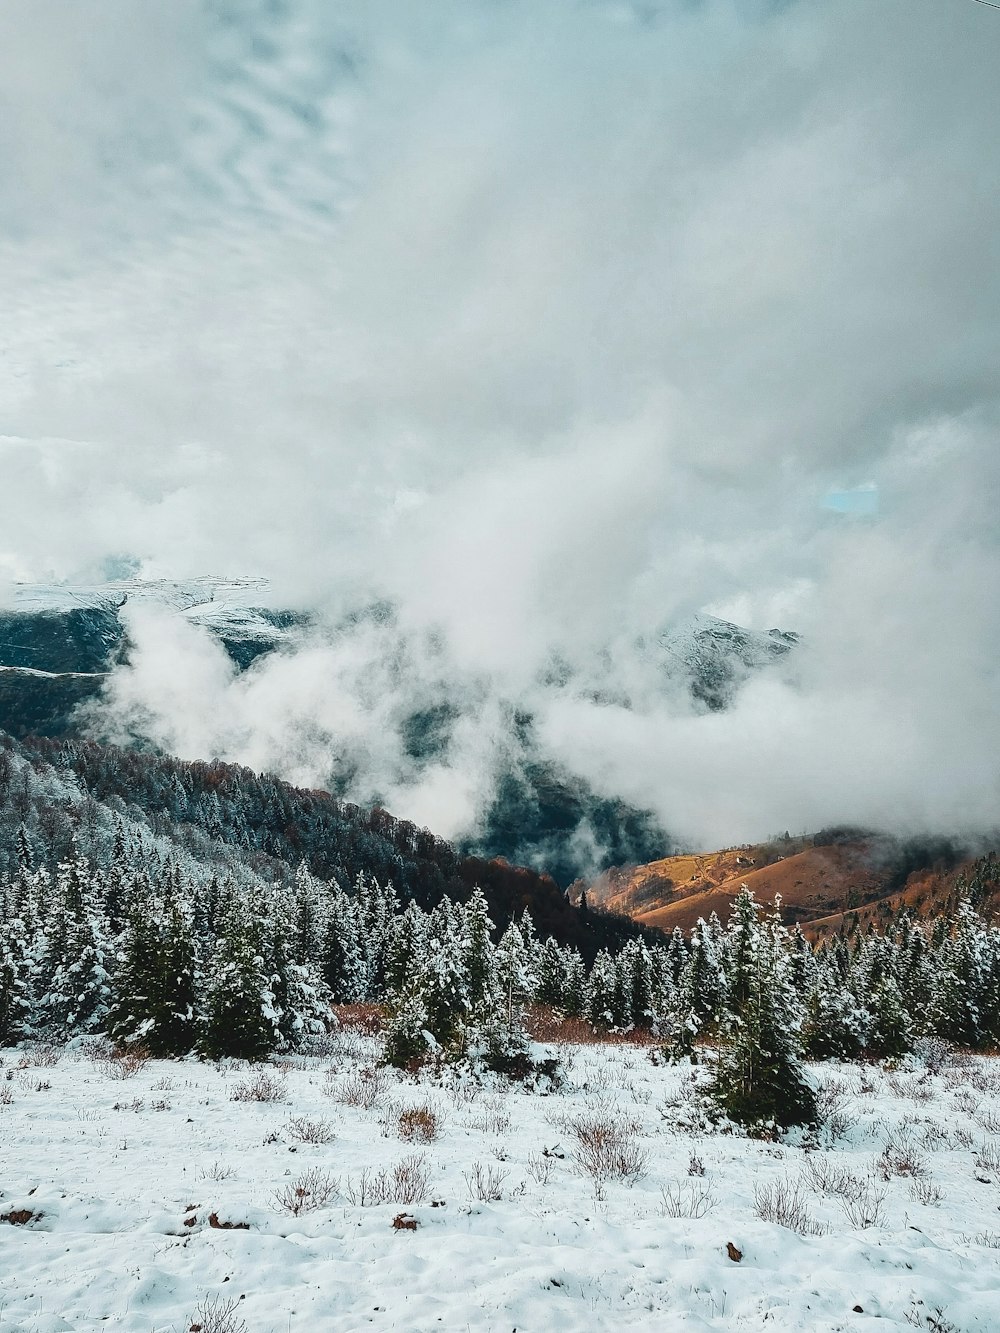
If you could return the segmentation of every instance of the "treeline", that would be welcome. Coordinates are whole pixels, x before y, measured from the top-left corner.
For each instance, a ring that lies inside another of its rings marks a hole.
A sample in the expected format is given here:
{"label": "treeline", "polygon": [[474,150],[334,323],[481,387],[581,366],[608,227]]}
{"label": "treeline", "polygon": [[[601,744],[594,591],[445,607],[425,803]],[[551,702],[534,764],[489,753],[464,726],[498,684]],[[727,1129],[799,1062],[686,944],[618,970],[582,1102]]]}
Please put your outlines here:
{"label": "treeline", "polygon": [[445,897],[463,902],[477,885],[485,893],[492,917],[501,929],[528,907],[542,931],[574,945],[589,961],[603,945],[613,949],[645,932],[626,918],[577,911],[550,877],[503,861],[460,856],[448,842],[378,807],[366,810],[321,791],[304,790],[238,765],[182,761],[170,757],[77,740],[14,739],[0,731],[0,873],[15,869],[17,828],[26,826],[36,859],[53,873],[69,856],[72,841],[95,866],[106,866],[117,821],[123,821],[130,835],[158,840],[165,855],[188,865],[194,878],[217,875],[243,881],[289,884],[301,862],[318,879],[352,885],[360,874],[394,885],[401,903],[415,902],[428,910]]}

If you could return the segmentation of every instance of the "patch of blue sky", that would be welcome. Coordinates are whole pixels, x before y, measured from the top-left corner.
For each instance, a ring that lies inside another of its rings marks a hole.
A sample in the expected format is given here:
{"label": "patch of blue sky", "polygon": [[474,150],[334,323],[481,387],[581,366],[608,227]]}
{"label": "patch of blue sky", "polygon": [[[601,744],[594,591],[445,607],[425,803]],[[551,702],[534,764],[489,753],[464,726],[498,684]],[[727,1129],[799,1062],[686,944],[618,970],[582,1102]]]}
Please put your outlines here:
{"label": "patch of blue sky", "polygon": [[821,507],[828,511],[856,517],[877,517],[879,513],[879,493],[878,486],[872,482],[851,488],[833,489],[827,492],[821,500]]}

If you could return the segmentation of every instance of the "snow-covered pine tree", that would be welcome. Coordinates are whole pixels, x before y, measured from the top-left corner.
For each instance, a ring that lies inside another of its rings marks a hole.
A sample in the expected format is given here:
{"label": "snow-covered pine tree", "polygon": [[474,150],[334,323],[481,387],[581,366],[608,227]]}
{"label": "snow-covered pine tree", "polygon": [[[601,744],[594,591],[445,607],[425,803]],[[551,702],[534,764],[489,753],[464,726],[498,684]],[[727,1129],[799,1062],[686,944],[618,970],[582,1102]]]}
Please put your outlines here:
{"label": "snow-covered pine tree", "polygon": [[362,999],[367,991],[367,971],[361,945],[357,902],[332,882],[328,893],[322,952],[322,977],[336,1004],[352,1004]]}
{"label": "snow-covered pine tree", "polygon": [[124,1043],[141,1042],[154,1057],[178,1057],[191,1051],[197,1042],[197,1007],[200,984],[197,967],[192,908],[186,894],[176,892],[170,884],[167,897],[134,906],[123,935],[113,982],[108,1031],[113,1038]]}
{"label": "snow-covered pine tree", "polygon": [[35,982],[38,1014],[42,1025],[54,1037],[65,1038],[71,1035],[102,1031],[110,995],[108,964],[110,960],[107,924],[101,909],[98,877],[80,851],[74,836],[70,857],[58,866],[52,906],[46,917]]}
{"label": "snow-covered pine tree", "polygon": [[602,949],[597,954],[592,965],[587,984],[586,1015],[593,1024],[607,1028],[615,1026],[616,1014],[620,999],[620,992],[618,982],[618,972],[616,960],[606,949]]}
{"label": "snow-covered pine tree", "polygon": [[798,1033],[802,1012],[790,975],[786,933],[775,920],[763,925],[759,920],[759,910],[751,891],[743,887],[735,903],[730,928],[734,984],[730,994],[725,1043],[720,1052],[710,1088],[711,1095],[732,1119],[748,1127],[786,1126],[813,1122],[816,1118],[815,1096],[802,1068]]}
{"label": "snow-covered pine tree", "polygon": [[252,1060],[262,1060],[280,1044],[279,1016],[264,955],[263,923],[249,902],[230,901],[220,923],[221,930],[211,959],[198,1042],[200,1053],[214,1059],[228,1056]]}

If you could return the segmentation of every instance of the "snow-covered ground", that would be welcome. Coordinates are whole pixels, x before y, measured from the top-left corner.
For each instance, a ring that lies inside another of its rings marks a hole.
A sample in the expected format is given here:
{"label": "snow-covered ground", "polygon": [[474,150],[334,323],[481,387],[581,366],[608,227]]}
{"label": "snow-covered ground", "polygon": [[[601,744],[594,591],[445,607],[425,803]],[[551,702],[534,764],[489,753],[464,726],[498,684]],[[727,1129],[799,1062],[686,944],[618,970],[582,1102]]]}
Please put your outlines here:
{"label": "snow-covered ground", "polygon": [[[1000,1329],[1000,1061],[980,1056],[930,1074],[917,1065],[893,1072],[865,1066],[825,1065],[812,1069],[833,1117],[816,1137],[771,1144],[709,1129],[690,1093],[691,1071],[654,1066],[641,1046],[563,1046],[567,1086],[551,1095],[463,1084],[434,1084],[371,1068],[376,1048],[371,1038],[344,1032],[323,1057],[295,1057],[265,1068],[281,1101],[235,1099],[262,1071],[236,1065],[152,1061],[132,1073],[85,1051],[0,1052],[0,1333],[113,1329],[150,1333],[247,1328],[252,1333],[358,1329],[558,1331],[611,1329],[986,1330]],[[438,1119],[438,1136],[428,1143],[400,1137],[400,1111],[427,1106]],[[587,1144],[618,1159],[627,1177],[593,1175],[579,1159]],[[782,1193],[800,1230],[761,1218]],[[384,1188],[397,1197],[370,1204],[361,1197]]]}

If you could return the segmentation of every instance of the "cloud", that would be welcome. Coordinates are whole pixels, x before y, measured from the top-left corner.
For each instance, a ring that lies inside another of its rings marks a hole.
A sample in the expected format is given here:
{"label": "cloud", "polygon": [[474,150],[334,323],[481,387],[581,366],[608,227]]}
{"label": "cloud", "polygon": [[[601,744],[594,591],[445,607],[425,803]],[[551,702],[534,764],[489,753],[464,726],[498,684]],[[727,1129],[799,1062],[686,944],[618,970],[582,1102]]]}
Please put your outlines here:
{"label": "cloud", "polygon": [[[988,10],[910,0],[789,3],[509,3],[169,5],[140,25],[126,4],[46,0],[7,16],[0,48],[0,162],[14,181],[0,212],[0,299],[8,313],[0,369],[0,573],[19,578],[94,578],[110,556],[135,556],[147,575],[268,574],[277,602],[319,609],[324,631],[241,679],[178,623],[134,622],[139,651],[114,688],[123,715],[188,753],[221,753],[318,783],[334,752],[357,786],[452,832],[475,821],[503,756],[511,701],[534,710],[547,743],[592,781],[656,808],[677,836],[717,841],[846,817],[928,824],[988,820],[997,796],[997,449],[998,168],[991,135],[999,105]],[[694,716],[653,678],[634,641],[705,606],[768,629],[779,617],[808,636],[793,678],[760,680],[726,717]],[[445,759],[421,774],[407,756],[403,720],[421,701],[455,696],[463,718]],[[397,607],[393,628],[337,633],[344,612],[379,597]],[[845,521],[822,501],[877,485],[878,521]],[[628,715],[587,701],[612,670],[634,700]],[[573,667],[575,685],[556,696],[536,685],[555,655]]]}

